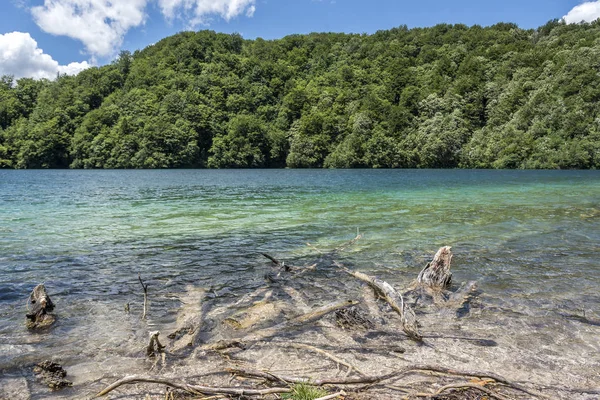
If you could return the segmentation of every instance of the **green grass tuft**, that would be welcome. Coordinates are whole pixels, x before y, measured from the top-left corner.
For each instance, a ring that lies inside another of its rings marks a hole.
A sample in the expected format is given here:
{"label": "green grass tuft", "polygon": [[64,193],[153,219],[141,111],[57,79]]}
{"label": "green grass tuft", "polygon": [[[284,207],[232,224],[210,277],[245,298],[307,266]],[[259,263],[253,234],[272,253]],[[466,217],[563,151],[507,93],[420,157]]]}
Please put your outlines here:
{"label": "green grass tuft", "polygon": [[309,384],[301,383],[297,383],[292,388],[292,392],[284,394],[281,399],[296,400],[313,400],[322,397],[327,396],[328,392],[320,388],[313,386]]}

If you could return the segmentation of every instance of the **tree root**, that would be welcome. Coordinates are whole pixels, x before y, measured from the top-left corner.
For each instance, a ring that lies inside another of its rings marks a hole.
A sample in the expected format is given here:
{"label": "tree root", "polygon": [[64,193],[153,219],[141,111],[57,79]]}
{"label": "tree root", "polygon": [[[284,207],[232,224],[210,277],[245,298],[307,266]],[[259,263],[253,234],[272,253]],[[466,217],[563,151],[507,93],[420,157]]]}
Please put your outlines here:
{"label": "tree root", "polygon": [[359,374],[363,376],[367,376],[355,366],[349,363],[326,351],[310,345],[299,343],[295,343],[292,342],[288,343],[281,343],[286,347],[290,347],[307,350],[317,353],[321,354],[339,364],[344,366],[348,368],[346,376],[347,376],[354,370]]}
{"label": "tree root", "polygon": [[226,371],[237,375],[249,377],[260,378],[275,382],[298,383],[305,383],[317,386],[330,385],[340,385],[375,384],[393,379],[398,379],[409,374],[421,372],[425,371],[448,375],[487,378],[512,389],[527,393],[535,398],[550,399],[541,393],[525,387],[517,383],[510,381],[503,377],[494,373],[477,371],[462,371],[438,366],[424,365],[414,365],[386,374],[371,376],[366,376],[347,378],[323,378],[317,379],[301,378],[285,376],[250,369],[238,368],[231,368]]}
{"label": "tree root", "polygon": [[510,398],[505,396],[491,390],[479,384],[473,383],[458,383],[454,384],[449,384],[444,386],[437,390],[434,395],[438,395],[449,389],[457,389],[468,388],[475,389],[481,391],[485,393],[492,398],[499,400],[513,400]]}
{"label": "tree root", "polygon": [[341,391],[339,392],[325,396],[315,399],[316,400],[329,400],[337,398],[337,397],[346,396],[346,393],[343,391]]}
{"label": "tree root", "polygon": [[276,387],[264,389],[241,388],[235,387],[215,387],[196,385],[192,385],[167,379],[138,376],[129,376],[115,382],[97,394],[94,398],[102,397],[119,387],[126,384],[145,383],[151,383],[164,385],[184,391],[194,395],[223,395],[246,396],[262,396],[270,394],[288,393],[291,392],[291,388]]}

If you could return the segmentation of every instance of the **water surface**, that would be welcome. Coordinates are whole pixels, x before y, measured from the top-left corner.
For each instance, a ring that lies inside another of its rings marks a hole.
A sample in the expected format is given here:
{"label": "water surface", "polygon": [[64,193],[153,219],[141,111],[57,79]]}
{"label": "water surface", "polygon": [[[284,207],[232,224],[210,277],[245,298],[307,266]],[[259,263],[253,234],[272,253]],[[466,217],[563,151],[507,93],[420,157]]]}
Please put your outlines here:
{"label": "water surface", "polygon": [[[342,256],[345,264],[380,276],[404,288],[441,245],[453,246],[455,282],[477,280],[480,294],[478,315],[471,317],[471,324],[487,330],[502,329],[518,351],[534,351],[530,346],[542,346],[549,355],[571,353],[567,358],[574,365],[584,363],[591,376],[599,372],[600,328],[592,322],[600,320],[600,171],[274,170],[64,171],[0,171],[0,374],[25,374],[26,367],[45,357],[56,357],[73,370],[76,384],[141,367],[137,359],[147,331],[173,325],[180,305],[177,296],[191,286],[206,288],[219,301],[226,303],[263,285],[270,264],[258,253],[266,252],[296,263],[310,263],[317,255],[306,243],[328,250],[354,237],[358,228],[365,235],[358,245]],[[48,332],[33,335],[23,327],[26,299],[33,287],[43,281],[57,306],[58,324]],[[140,322],[141,288],[137,280],[138,272],[148,281],[152,302],[148,323]],[[123,312],[125,303],[130,303],[131,314]],[[43,398],[45,393],[38,389],[36,396]],[[310,297],[325,295],[317,290]]]}

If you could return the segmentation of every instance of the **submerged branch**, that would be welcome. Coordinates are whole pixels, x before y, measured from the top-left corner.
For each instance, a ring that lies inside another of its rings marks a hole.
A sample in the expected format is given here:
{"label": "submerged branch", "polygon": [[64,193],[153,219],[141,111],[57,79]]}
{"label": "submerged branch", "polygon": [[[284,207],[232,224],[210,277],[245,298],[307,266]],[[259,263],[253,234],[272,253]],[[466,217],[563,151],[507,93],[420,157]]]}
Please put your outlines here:
{"label": "submerged branch", "polygon": [[399,315],[401,319],[403,331],[411,338],[418,341],[422,341],[422,336],[418,331],[416,317],[413,310],[406,304],[404,302],[402,295],[395,290],[390,284],[386,282],[357,271],[352,271],[345,267],[341,264],[334,262],[342,271],[366,283],[378,292],[378,293]]}

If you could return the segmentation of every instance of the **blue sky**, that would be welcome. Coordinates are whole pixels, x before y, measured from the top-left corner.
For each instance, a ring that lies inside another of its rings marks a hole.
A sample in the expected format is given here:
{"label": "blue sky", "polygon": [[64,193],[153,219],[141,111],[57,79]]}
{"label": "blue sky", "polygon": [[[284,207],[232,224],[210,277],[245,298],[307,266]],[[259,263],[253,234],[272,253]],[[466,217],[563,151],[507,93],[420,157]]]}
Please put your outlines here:
{"label": "blue sky", "polygon": [[442,23],[456,23],[490,25],[500,22],[513,22],[524,28],[535,28],[552,19],[567,16],[567,22],[592,21],[600,16],[600,1],[556,0],[418,0],[172,0],[3,0],[0,16],[0,74],[12,74],[16,76],[51,77],[59,73],[74,73],[91,65],[102,65],[112,60],[121,48],[134,51],[182,30],[210,29],[221,32],[237,32],[248,38],[276,39],[294,33],[335,32],[371,33],[405,24],[411,27],[424,27]]}

